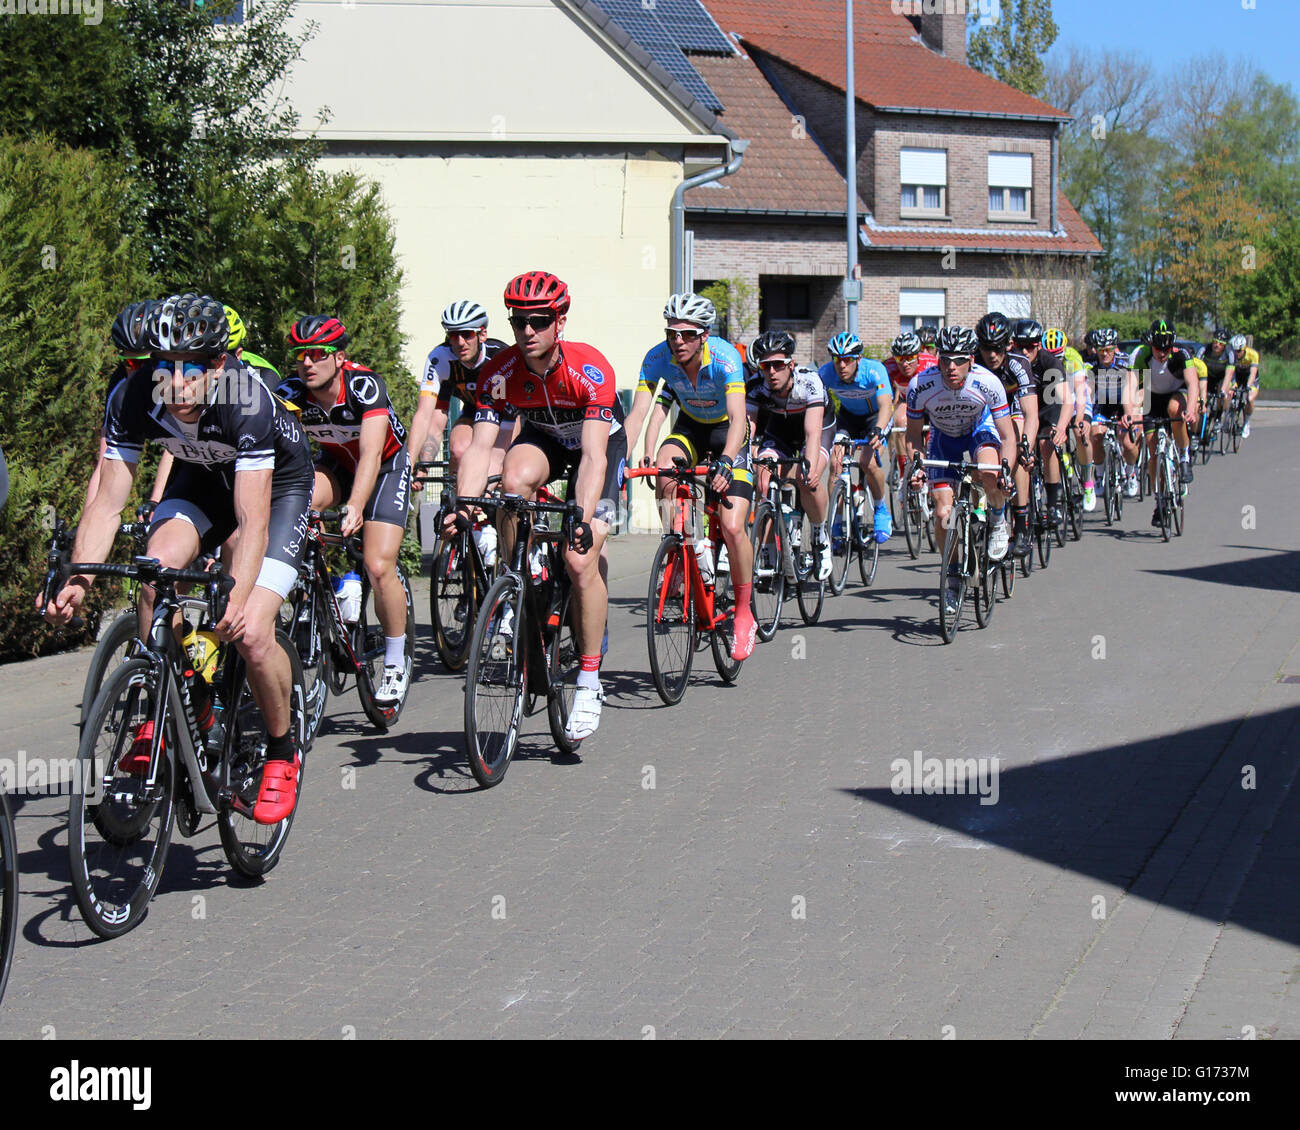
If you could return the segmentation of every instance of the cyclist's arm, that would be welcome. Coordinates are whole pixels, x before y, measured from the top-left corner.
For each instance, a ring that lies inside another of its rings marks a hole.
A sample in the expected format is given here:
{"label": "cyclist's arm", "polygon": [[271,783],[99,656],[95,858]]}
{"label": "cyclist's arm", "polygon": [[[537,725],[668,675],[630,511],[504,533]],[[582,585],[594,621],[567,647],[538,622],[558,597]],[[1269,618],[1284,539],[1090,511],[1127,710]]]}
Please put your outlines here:
{"label": "cyclist's arm", "polygon": [[1071,376],[1072,393],[1075,405],[1074,418],[1076,423],[1083,423],[1087,402],[1086,386],[1087,378],[1085,370],[1078,370]]}
{"label": "cyclist's arm", "polygon": [[1036,440],[1039,427],[1039,407],[1037,393],[1030,392],[1021,395],[1019,401],[1024,419],[1024,435],[1028,438],[1031,455],[1037,451]]}
{"label": "cyclist's arm", "polygon": [[420,397],[410,427],[408,439],[408,450],[412,463],[423,461],[433,461],[438,458],[437,449],[440,444],[448,413],[439,411],[436,406],[437,396],[423,392]]}
{"label": "cyclist's arm", "polygon": [[820,445],[820,438],[824,420],[825,408],[821,405],[807,407],[804,413],[804,455],[812,465],[815,454]]}
{"label": "cyclist's arm", "polygon": [[164,449],[162,452],[152,488],[149,494],[149,500],[156,505],[162,499],[173,466],[174,458],[170,450]]}
{"label": "cyclist's arm", "polygon": [[582,509],[582,521],[590,523],[593,519],[605,478],[610,430],[609,422],[599,419],[586,419],[583,424],[581,436],[581,454],[575,484],[576,498]]}
{"label": "cyclist's arm", "polygon": [[1188,360],[1183,372],[1183,376],[1187,391],[1187,402],[1185,414],[1189,420],[1195,419],[1198,414],[1198,403],[1200,395],[1200,386],[1197,368]]}
{"label": "cyclist's arm", "polygon": [[386,412],[368,414],[362,421],[359,445],[359,456],[353,479],[353,485],[347,504],[350,513],[340,529],[345,535],[349,535],[361,527],[363,514],[377,482],[383,451],[389,430],[389,420]]}
{"label": "cyclist's arm", "polygon": [[[642,383],[636,389],[632,405],[626,418],[625,425],[627,436],[627,453],[630,461],[634,458],[636,446],[641,437],[641,431],[654,399],[654,390]],[[650,455],[650,447],[653,439],[657,439],[657,429],[653,437],[648,435],[644,455]]]}
{"label": "cyclist's arm", "polygon": [[[101,458],[97,471],[99,487],[82,514],[71,555],[72,562],[101,562],[106,560],[121,523],[121,515],[129,497],[136,473],[136,464],[117,459]],[[85,575],[73,576],[52,601],[56,613],[52,621],[66,623],[74,613],[95,578]]]}
{"label": "cyclist's arm", "polygon": [[743,452],[748,424],[745,393],[743,387],[727,391],[725,401],[728,417],[728,430],[723,453],[735,461]]}
{"label": "cyclist's arm", "polygon": [[894,412],[894,402],[891,390],[887,388],[877,393],[878,410],[875,425],[883,433],[891,420]]}
{"label": "cyclist's arm", "polygon": [[993,419],[1001,440],[1001,459],[1005,461],[1009,467],[1014,468],[1017,461],[1016,440],[1015,429],[1009,413]]}
{"label": "cyclist's arm", "polygon": [[910,466],[918,452],[922,450],[924,417],[914,417],[908,414],[905,438],[906,456],[910,472]]}
{"label": "cyclist's arm", "polygon": [[654,460],[658,445],[659,436],[663,426],[669,414],[671,408],[656,400],[646,427],[644,446],[644,455],[649,462]]}
{"label": "cyclist's arm", "polygon": [[230,571],[235,583],[227,601],[227,610],[219,627],[223,629],[242,620],[243,608],[258,578],[268,546],[273,468],[238,471],[234,474],[234,510],[237,522],[237,539]]}

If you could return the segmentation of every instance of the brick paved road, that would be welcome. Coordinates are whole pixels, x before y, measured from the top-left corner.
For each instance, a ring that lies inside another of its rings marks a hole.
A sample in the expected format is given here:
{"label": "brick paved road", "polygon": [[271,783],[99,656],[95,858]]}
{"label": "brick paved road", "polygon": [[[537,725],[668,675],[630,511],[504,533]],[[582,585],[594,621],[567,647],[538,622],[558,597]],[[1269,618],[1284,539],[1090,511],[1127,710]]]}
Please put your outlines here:
{"label": "brick paved road", "polygon": [[[284,861],[261,887],[233,882],[213,827],[175,845],[146,922],[122,940],[98,944],[80,920],[69,891],[63,801],[27,798],[17,813],[23,874],[19,949],[0,1023],[7,1037],[382,1036],[684,1036],[1231,1037],[1300,1036],[1300,906],[1293,881],[1300,861],[1300,684],[1277,681],[1300,672],[1300,525],[1289,489],[1300,476],[1300,411],[1268,411],[1241,453],[1197,472],[1185,538],[1163,546],[1148,528],[1149,505],[1129,507],[1121,534],[1090,529],[1018,588],[987,631],[967,630],[948,648],[934,634],[933,556],[914,564],[892,543],[872,591],[852,585],[812,630],[787,626],[747,664],[735,689],[720,687],[705,651],[684,704],[664,709],[647,680],[641,607],[653,539],[626,538],[615,548],[607,711],[581,760],[552,757],[543,714],[530,719],[521,755],[500,789],[478,791],[461,758],[462,684],[441,673],[425,639],[411,704],[395,734],[376,737],[350,695],[336,700],[311,760],[302,807]],[[75,710],[88,653],[5,667],[0,678],[0,742],[5,756],[72,756]],[[999,797],[896,795],[891,761],[923,757],[1000,757]]]}

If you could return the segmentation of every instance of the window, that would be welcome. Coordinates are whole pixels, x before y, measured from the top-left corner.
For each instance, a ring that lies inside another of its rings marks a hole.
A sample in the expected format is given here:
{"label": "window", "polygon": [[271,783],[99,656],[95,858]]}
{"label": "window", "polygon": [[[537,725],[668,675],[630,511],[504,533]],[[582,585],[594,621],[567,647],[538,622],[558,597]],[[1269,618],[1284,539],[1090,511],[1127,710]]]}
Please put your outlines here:
{"label": "window", "polygon": [[899,294],[899,306],[900,332],[910,331],[914,332],[923,326],[939,329],[944,323],[946,303],[946,294],[944,290],[930,290],[902,288]]}
{"label": "window", "polygon": [[764,329],[774,321],[809,321],[811,316],[810,287],[806,282],[775,281],[766,278],[761,281],[762,312],[761,316]]}
{"label": "window", "polygon": [[946,212],[947,152],[941,149],[902,148],[900,152],[900,211],[904,215],[944,216]]}
{"label": "window", "polygon": [[1000,312],[1009,319],[1027,318],[1031,316],[1031,295],[1027,292],[989,290],[988,295],[988,312]]}
{"label": "window", "polygon": [[1027,220],[1031,218],[1032,175],[1032,154],[990,153],[988,157],[988,173],[989,211],[990,218],[1003,218]]}

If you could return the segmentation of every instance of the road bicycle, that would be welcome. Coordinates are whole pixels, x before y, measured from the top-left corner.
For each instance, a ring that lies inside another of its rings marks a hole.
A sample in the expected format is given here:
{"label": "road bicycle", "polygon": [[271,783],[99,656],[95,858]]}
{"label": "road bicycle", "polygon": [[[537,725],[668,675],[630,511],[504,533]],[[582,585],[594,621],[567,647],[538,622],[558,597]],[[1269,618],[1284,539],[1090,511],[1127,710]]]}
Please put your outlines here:
{"label": "road bicycle", "polygon": [[1185,502],[1176,447],[1170,429],[1171,421],[1169,417],[1146,416],[1145,422],[1157,432],[1156,452],[1152,457],[1155,462],[1155,485],[1154,492],[1158,523],[1162,538],[1166,542],[1171,541],[1171,535],[1182,536],[1185,518]]}
{"label": "road bicycle", "polygon": [[1081,540],[1083,508],[1083,490],[1074,455],[1073,427],[1065,445],[1055,447],[1061,475],[1061,520],[1055,528],[1058,547],[1064,547],[1067,524],[1072,541]]}
{"label": "road bicycle", "polygon": [[[855,449],[870,446],[872,439],[852,440],[844,431],[835,435],[834,447],[838,448],[841,465],[840,473],[832,481],[828,514],[832,543],[832,572],[829,583],[832,594],[839,595],[844,590],[852,560],[857,557],[860,577],[864,586],[871,586],[878,567],[880,544],[875,537],[871,494],[865,482],[865,473],[853,455]],[[880,442],[887,442],[887,432]]]}
{"label": "road bicycle", "polygon": [[[708,501],[704,507],[705,527],[701,533],[696,502],[705,494],[698,478],[709,475],[709,466],[690,466],[685,459],[675,458],[673,469],[643,468],[627,471],[627,478],[663,478],[675,483],[671,517],[665,519],[665,529],[651,567],[646,606],[647,643],[651,673],[657,691],[666,705],[678,704],[685,692],[696,651],[706,637],[720,678],[728,685],[736,680],[743,662],[732,658],[735,608],[729,568],[726,564],[717,502]],[[729,508],[731,503],[723,499],[721,505]]]}
{"label": "road bicycle", "polygon": [[1245,417],[1245,408],[1248,402],[1248,391],[1234,382],[1220,434],[1220,452],[1225,453],[1230,448],[1235,455],[1240,448]]}
{"label": "road bicycle", "polygon": [[[751,532],[754,555],[753,603],[758,638],[766,642],[773,638],[777,629],[788,586],[793,586],[803,622],[812,625],[820,618],[827,582],[818,578],[818,561],[812,542],[812,522],[803,510],[795,479],[781,477],[781,470],[793,461],[774,458],[754,458],[754,468],[767,467],[770,471],[766,495],[757,501]],[[798,462],[806,471],[809,465],[802,457]]]}
{"label": "road bicycle", "polygon": [[[218,623],[233,579],[219,571],[164,569],[156,559],[139,558],[132,564],[75,564],[70,572],[128,578],[155,586],[155,608],[147,642],[136,640],[127,659],[106,676],[81,737],[69,811],[69,851],[74,892],[81,914],[92,931],[104,938],[121,936],[140,922],[159,883],[174,829],[193,837],[204,815],[215,815],[223,850],[232,867],[246,878],[259,879],[277,864],[288,838],[295,813],[272,825],[258,824],[252,817],[266,760],[267,726],[249,688],[244,660],[235,646],[221,645],[210,693],[213,709],[223,723],[205,735],[198,722],[192,696],[196,674],[173,629],[173,619],[182,606],[178,585],[204,585],[207,624]],[[300,752],[306,748],[303,675],[296,651],[288,637],[277,630],[276,639],[289,665],[291,729]]]}
{"label": "road bicycle", "polygon": [[[977,471],[1001,472],[1004,481],[1011,479],[1007,463],[997,464],[976,463],[965,457],[960,461],[924,459],[918,451],[913,466],[913,473],[924,468],[941,468],[957,472],[958,481],[948,522],[940,573],[939,592],[939,616],[940,632],[945,644],[951,643],[957,632],[968,591],[972,592],[976,623],[983,629],[993,618],[1000,574],[1005,587],[1006,576],[1001,563],[988,557],[988,545],[992,524],[989,520],[984,489],[974,476]],[[954,607],[949,608],[947,594],[950,589],[955,594]]]}
{"label": "road bicycle", "polygon": [[1128,479],[1128,469],[1124,459],[1122,447],[1116,432],[1124,426],[1117,421],[1111,421],[1106,424],[1102,437],[1103,455],[1101,478],[1105,522],[1108,527],[1121,520],[1124,497]]}
{"label": "road bicycle", "polygon": [[[1047,491],[1040,458],[1033,458],[1029,474],[1029,489],[1027,527],[1037,550],[1039,567],[1045,569],[1050,561],[1053,541],[1056,532],[1052,522],[1047,501]],[[1021,560],[1022,573],[1027,577],[1033,569],[1033,550]],[[1028,440],[1022,440],[1021,448],[1022,456],[1028,457]]]}
{"label": "road bicycle", "polygon": [[[456,507],[478,507],[494,514],[512,516],[516,525],[509,561],[487,591],[476,615],[469,649],[464,706],[464,726],[467,757],[472,774],[483,788],[495,787],[504,778],[515,753],[523,717],[532,713],[539,698],[546,702],[551,733],[557,747],[565,754],[574,754],[582,744],[565,735],[582,660],[572,624],[574,612],[571,583],[562,555],[582,514],[576,501],[561,503],[528,500],[509,494],[499,497],[456,497]],[[561,516],[560,530],[552,531],[544,523],[546,514]]]}
{"label": "road bicycle", "polygon": [[1199,452],[1202,464],[1208,463],[1215,446],[1222,444],[1222,431],[1224,400],[1221,388],[1213,388],[1207,398],[1202,398],[1199,425],[1195,431],[1189,435],[1189,441],[1194,441],[1192,454]]}
{"label": "road bicycle", "polygon": [[[301,568],[282,609],[281,626],[293,641],[301,663],[305,681],[307,746],[312,743],[324,718],[330,692],[337,696],[345,691],[349,677],[355,677],[359,700],[366,717],[383,732],[395,725],[409,696],[414,652],[414,613],[412,589],[403,566],[398,562],[395,569],[405,597],[405,663],[408,688],[396,703],[384,705],[374,699],[382,679],[385,654],[384,631],[380,623],[360,537],[328,533],[324,525],[340,521],[339,510],[320,511],[309,511]],[[360,594],[357,618],[351,621],[344,619],[329,558],[330,548],[339,549],[359,576]]]}
{"label": "road bicycle", "polygon": [[7,792],[0,787],[0,981],[0,1001],[3,1000],[10,972],[16,941],[19,886],[18,858],[14,820]]}

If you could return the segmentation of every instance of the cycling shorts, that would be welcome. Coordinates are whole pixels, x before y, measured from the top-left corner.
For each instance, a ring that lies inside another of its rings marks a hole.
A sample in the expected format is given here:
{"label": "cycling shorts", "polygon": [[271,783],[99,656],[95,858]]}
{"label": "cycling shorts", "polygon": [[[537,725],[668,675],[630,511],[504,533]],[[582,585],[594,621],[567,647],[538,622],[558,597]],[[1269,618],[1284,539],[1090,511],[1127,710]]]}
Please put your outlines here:
{"label": "cycling shorts", "polygon": [[[376,482],[364,511],[364,521],[377,521],[406,528],[410,497],[411,466],[408,449],[403,448],[381,465]],[[355,477],[354,470],[323,454],[315,466],[330,477],[334,485],[336,497],[343,503],[350,494]]]}
{"label": "cycling shorts", "polygon": [[[724,449],[729,428],[728,420],[708,424],[679,413],[677,425],[660,447],[660,452],[670,444],[682,450],[692,466],[704,462],[707,455],[715,455]],[[747,421],[745,442],[740,453],[733,460],[733,481],[729,496],[749,500],[753,498],[753,473]],[[706,495],[711,497],[713,492],[706,487]]]}
{"label": "cycling shorts", "polygon": [[[548,460],[548,482],[563,478],[568,482],[567,497],[574,497],[577,472],[581,459],[581,450],[573,450],[536,428],[526,420],[511,448],[527,445],[540,449]],[[615,522],[619,512],[619,498],[626,468],[626,429],[621,428],[610,436],[607,444],[605,478],[593,518],[606,523]]]}
{"label": "cycling shorts", "polygon": [[[960,462],[966,452],[970,452],[976,462],[992,463],[1000,461],[1001,437],[995,428],[983,426],[969,434],[955,437],[949,436],[935,428],[931,428],[927,458]],[[956,471],[950,468],[926,467],[927,477],[933,489],[953,489],[958,479]],[[982,450],[991,446],[995,451],[991,456]]]}

